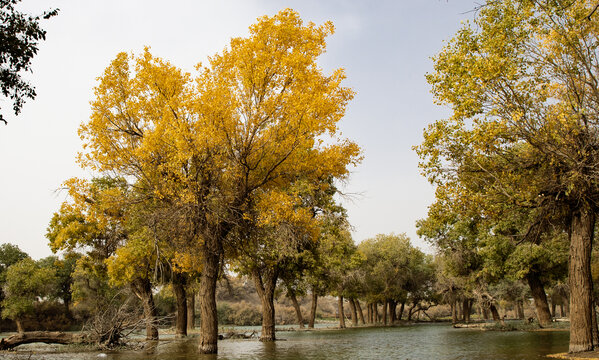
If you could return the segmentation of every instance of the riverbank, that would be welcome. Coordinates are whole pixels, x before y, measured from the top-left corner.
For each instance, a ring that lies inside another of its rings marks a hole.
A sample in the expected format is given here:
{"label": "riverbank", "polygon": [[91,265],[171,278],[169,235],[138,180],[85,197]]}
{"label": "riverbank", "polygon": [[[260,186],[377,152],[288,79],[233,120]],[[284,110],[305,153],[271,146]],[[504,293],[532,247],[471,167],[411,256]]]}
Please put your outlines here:
{"label": "riverbank", "polygon": [[553,354],[547,355],[548,357],[557,359],[580,360],[584,359],[585,360],[599,360],[599,351],[595,350],[595,351],[588,352],[575,354],[563,353]]}
{"label": "riverbank", "polygon": [[538,331],[542,332],[561,331],[569,331],[569,322],[564,321],[554,322],[548,327],[541,328],[538,323],[519,320],[507,320],[502,323],[500,322],[479,322],[464,324],[466,323],[459,323],[451,325],[455,328],[460,329],[472,329],[484,331]]}

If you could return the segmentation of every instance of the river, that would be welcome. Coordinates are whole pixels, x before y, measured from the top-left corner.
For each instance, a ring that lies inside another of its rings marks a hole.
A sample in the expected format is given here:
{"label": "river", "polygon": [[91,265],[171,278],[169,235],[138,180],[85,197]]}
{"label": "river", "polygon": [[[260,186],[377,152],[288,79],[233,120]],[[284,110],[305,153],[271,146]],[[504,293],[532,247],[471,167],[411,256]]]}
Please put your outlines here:
{"label": "river", "polygon": [[[303,331],[284,331],[276,333],[280,341],[265,344],[255,340],[225,340],[219,342],[219,356],[198,355],[197,350],[197,339],[162,341],[153,353],[141,351],[118,351],[103,353],[55,353],[40,349],[30,358],[51,360],[66,359],[73,360],[90,359],[130,360],[153,359],[215,359],[219,360],[232,359],[254,360],[331,359],[433,359],[445,360],[466,359],[472,360],[485,359],[514,360],[545,359],[547,354],[567,351],[568,341],[568,331],[511,332],[483,331],[472,329],[453,329],[449,324],[420,324],[412,326],[384,328],[361,328],[341,330]],[[19,356],[14,358],[28,358]]]}

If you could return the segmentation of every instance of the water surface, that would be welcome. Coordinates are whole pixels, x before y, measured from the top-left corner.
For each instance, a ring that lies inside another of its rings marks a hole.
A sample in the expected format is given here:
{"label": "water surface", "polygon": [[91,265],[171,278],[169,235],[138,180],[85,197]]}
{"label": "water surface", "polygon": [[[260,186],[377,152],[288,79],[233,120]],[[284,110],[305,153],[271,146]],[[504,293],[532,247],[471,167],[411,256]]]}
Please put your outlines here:
{"label": "water surface", "polygon": [[218,360],[235,359],[248,360],[335,359],[437,359],[441,360],[460,359],[480,360],[484,359],[513,360],[546,359],[545,355],[567,351],[568,343],[568,332],[563,331],[545,332],[512,332],[483,331],[472,329],[453,329],[449,324],[422,324],[413,326],[384,328],[364,328],[337,330],[277,332],[277,337],[282,340],[272,343],[262,343],[256,340],[229,340],[219,341],[219,355],[202,355],[197,353],[198,338],[162,341],[153,351],[119,351],[103,353],[78,353],[58,354],[38,352],[36,358],[50,360],[67,359],[71,360],[100,358],[112,360],[171,359],[203,359]]}

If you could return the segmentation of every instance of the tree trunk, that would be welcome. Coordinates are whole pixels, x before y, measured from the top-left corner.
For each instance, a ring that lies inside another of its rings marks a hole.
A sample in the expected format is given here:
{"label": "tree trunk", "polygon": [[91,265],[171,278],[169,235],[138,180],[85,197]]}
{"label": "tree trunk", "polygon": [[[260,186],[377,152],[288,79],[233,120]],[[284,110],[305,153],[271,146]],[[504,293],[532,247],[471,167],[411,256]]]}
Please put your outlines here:
{"label": "tree trunk", "polygon": [[521,320],[523,320],[525,316],[524,313],[523,304],[523,300],[521,299],[517,301],[517,318]]}
{"label": "tree trunk", "polygon": [[551,316],[555,318],[556,316],[557,318],[556,312],[557,302],[556,304],[555,299],[552,299],[551,310]]}
{"label": "tree trunk", "polygon": [[34,343],[38,343],[40,342],[50,344],[78,344],[89,343],[90,341],[85,334],[79,334],[59,332],[33,331],[35,332],[24,332],[0,339],[0,350],[8,350],[23,344]]}
{"label": "tree trunk", "polygon": [[397,321],[397,317],[396,310],[397,302],[394,300],[389,300],[389,309],[390,319],[390,323],[393,324]]}
{"label": "tree trunk", "polygon": [[196,291],[188,289],[187,298],[187,330],[190,331],[195,329],[195,303]]}
{"label": "tree trunk", "polygon": [[275,333],[275,320],[274,297],[274,293],[278,276],[278,271],[274,269],[263,270],[261,273],[259,269],[254,269],[252,272],[252,276],[254,280],[255,286],[261,301],[262,309],[262,329],[260,339],[263,342],[270,342],[276,340]]}
{"label": "tree trunk", "polygon": [[467,324],[469,323],[470,319],[470,314],[471,310],[470,305],[470,299],[464,299],[462,303],[463,309],[463,321]]}
{"label": "tree trunk", "polygon": [[380,319],[378,311],[378,303],[376,302],[373,303],[374,322],[376,324],[378,324],[380,321]]}
{"label": "tree trunk", "polygon": [[593,290],[591,278],[591,252],[595,222],[595,215],[588,205],[582,205],[572,214],[569,234],[570,238],[569,261],[569,278],[568,278],[570,293],[570,333],[569,352],[573,353],[593,350],[592,292]]}
{"label": "tree trunk", "polygon": [[182,274],[177,273],[173,275],[173,280],[172,284],[174,293],[176,298],[176,308],[175,331],[175,338],[187,337],[187,297],[185,288],[186,286],[186,277]]}
{"label": "tree trunk", "polygon": [[[202,264],[203,266],[200,278],[200,287],[199,291],[200,295],[200,337],[199,352],[205,354],[216,354],[218,349],[217,343],[218,337],[218,323],[216,301],[216,285],[218,276],[220,259],[219,252],[215,251],[209,251],[203,248],[202,255]],[[213,243],[211,247],[216,247]],[[209,239],[210,242],[215,241]]]}
{"label": "tree trunk", "polygon": [[411,321],[412,319],[412,315],[414,314],[413,311],[415,310],[416,306],[417,305],[413,305],[409,308],[407,321]]}
{"label": "tree trunk", "polygon": [[388,323],[388,302],[386,299],[383,303],[383,324],[386,326]]}
{"label": "tree trunk", "polygon": [[146,340],[158,340],[159,338],[158,328],[156,326],[156,319],[157,313],[153,299],[152,288],[150,280],[146,278],[138,278],[132,282],[132,289],[134,293],[142,302],[142,303],[146,325]]}
{"label": "tree trunk", "polygon": [[599,331],[597,327],[597,317],[596,308],[593,300],[592,307],[592,329],[593,345],[596,350],[599,346]]}
{"label": "tree trunk", "polygon": [[483,308],[482,311],[483,315],[483,319],[485,320],[489,320],[489,315],[488,310],[487,308]]}
{"label": "tree trunk", "polygon": [[348,300],[350,308],[351,317],[352,321],[352,326],[356,327],[357,325],[358,327],[358,319],[356,305],[354,299],[350,297]]}
{"label": "tree trunk", "polygon": [[562,318],[565,317],[564,305],[562,302],[560,305],[560,314]]}
{"label": "tree trunk", "polygon": [[287,293],[292,302],[294,308],[296,313],[297,321],[299,325],[299,328],[304,328],[304,322],[300,306],[296,296],[294,292],[290,292],[288,291]]}
{"label": "tree trunk", "polygon": [[458,322],[457,305],[457,301],[453,301],[451,304],[452,323],[452,324],[456,324]]}
{"label": "tree trunk", "polygon": [[367,314],[368,324],[372,324],[373,322],[373,316],[372,307],[372,303],[367,303]]}
{"label": "tree trunk", "polygon": [[400,310],[398,318],[398,320],[402,320],[402,318],[405,306],[405,301],[401,303]]}
{"label": "tree trunk", "polygon": [[67,316],[67,319],[72,320],[73,318],[70,308],[70,299],[66,298],[63,298],[63,302],[66,316]]}
{"label": "tree trunk", "polygon": [[314,328],[316,313],[318,296],[315,290],[313,288],[312,293],[312,298],[310,316],[309,321],[308,328]]}
{"label": "tree trunk", "polygon": [[551,314],[549,308],[545,291],[542,283],[537,272],[531,271],[526,277],[528,283],[531,290],[540,327],[548,327],[551,323]]}
{"label": "tree trunk", "polygon": [[19,334],[24,333],[24,329],[22,323],[19,319],[16,319],[15,322],[16,323],[17,331]]}
{"label": "tree trunk", "polygon": [[490,304],[489,308],[491,312],[493,319],[493,320],[498,322],[502,320],[501,319],[497,309],[495,305],[494,304]]}
{"label": "tree trunk", "polygon": [[339,328],[343,329],[346,328],[345,321],[344,309],[343,302],[343,296],[339,295],[341,296],[338,296],[338,303],[339,323]]}
{"label": "tree trunk", "polygon": [[362,324],[365,325],[364,316],[360,303],[358,299],[355,299],[355,303],[357,308],[359,318]]}

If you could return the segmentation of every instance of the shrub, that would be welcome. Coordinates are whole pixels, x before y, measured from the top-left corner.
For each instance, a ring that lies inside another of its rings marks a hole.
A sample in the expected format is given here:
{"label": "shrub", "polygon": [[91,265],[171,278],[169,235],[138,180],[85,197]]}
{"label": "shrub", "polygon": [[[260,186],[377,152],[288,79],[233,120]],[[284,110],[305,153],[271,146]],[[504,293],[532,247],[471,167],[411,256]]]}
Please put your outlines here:
{"label": "shrub", "polygon": [[155,294],[153,299],[158,316],[166,316],[170,315],[174,313],[176,309],[176,300],[172,291],[169,286],[165,286],[156,294]]}
{"label": "shrub", "polygon": [[262,315],[259,307],[243,301],[239,303],[234,303],[220,302],[217,306],[217,310],[219,323],[227,325],[249,326],[260,325],[262,321]]}

